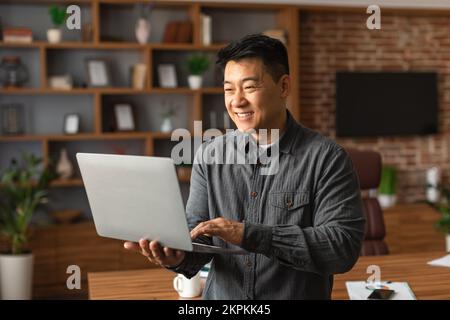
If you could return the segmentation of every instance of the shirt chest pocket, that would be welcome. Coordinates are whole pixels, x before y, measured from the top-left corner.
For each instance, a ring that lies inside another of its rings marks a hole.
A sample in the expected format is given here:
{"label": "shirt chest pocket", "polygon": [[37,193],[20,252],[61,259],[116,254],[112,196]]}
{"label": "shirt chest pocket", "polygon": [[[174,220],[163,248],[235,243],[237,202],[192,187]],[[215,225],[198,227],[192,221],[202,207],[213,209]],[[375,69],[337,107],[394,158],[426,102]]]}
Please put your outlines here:
{"label": "shirt chest pocket", "polygon": [[309,191],[297,192],[288,192],[278,191],[269,193],[269,213],[268,220],[271,225],[286,224],[305,226],[309,220],[308,206],[309,202]]}

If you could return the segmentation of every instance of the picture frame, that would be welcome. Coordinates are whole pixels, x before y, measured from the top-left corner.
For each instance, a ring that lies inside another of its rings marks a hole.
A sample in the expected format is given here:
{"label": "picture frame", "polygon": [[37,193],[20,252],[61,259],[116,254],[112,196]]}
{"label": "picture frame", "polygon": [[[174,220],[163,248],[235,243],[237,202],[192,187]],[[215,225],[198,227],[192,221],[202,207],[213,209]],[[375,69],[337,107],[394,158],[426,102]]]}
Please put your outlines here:
{"label": "picture frame", "polygon": [[101,58],[87,58],[85,61],[87,73],[88,77],[87,78],[89,87],[108,87],[112,86],[111,79],[110,65],[107,59]]}
{"label": "picture frame", "polygon": [[119,103],[114,105],[114,115],[115,129],[118,131],[136,131],[135,117],[132,105],[127,103]]}
{"label": "picture frame", "polygon": [[158,76],[159,84],[161,88],[176,88],[178,85],[177,80],[176,69],[174,64],[159,64],[158,67]]}
{"label": "picture frame", "polygon": [[80,123],[80,115],[75,113],[70,113],[72,114],[66,114],[64,117],[64,125],[63,132],[66,134],[77,134],[79,133]]}

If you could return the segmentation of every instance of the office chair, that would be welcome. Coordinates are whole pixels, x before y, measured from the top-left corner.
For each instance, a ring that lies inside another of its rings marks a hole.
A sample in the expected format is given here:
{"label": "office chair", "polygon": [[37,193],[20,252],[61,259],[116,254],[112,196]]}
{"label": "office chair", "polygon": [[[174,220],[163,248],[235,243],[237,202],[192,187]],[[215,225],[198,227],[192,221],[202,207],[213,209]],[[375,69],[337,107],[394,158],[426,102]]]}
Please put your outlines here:
{"label": "office chair", "polygon": [[[377,198],[363,195],[363,208],[366,219],[365,235],[361,252],[361,255],[365,256],[372,255],[384,255],[389,253],[388,247],[384,240],[385,236],[385,227],[382,209]],[[380,154],[374,151],[362,151],[354,149],[346,149],[347,152],[351,158],[356,172],[359,178],[360,186],[361,190],[369,190],[378,188],[381,177],[382,162]]]}

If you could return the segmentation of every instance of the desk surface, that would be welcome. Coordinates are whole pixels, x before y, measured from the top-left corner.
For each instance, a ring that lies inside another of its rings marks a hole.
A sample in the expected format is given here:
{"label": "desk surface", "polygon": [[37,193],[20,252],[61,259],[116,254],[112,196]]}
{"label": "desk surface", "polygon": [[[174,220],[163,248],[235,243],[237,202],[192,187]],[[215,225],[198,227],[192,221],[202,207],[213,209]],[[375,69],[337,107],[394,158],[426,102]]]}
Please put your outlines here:
{"label": "desk surface", "polygon": [[[361,257],[350,272],[335,276],[332,299],[348,299],[344,281],[364,281],[371,275],[366,272],[368,265],[378,265],[381,269],[381,281],[407,281],[418,299],[450,299],[450,268],[440,267],[434,267],[427,265],[428,261],[445,256],[444,252],[404,254],[381,256]],[[177,293],[171,285],[175,274],[167,270],[161,268],[156,269],[110,272],[88,273],[89,299],[157,299],[170,300],[179,298]]]}

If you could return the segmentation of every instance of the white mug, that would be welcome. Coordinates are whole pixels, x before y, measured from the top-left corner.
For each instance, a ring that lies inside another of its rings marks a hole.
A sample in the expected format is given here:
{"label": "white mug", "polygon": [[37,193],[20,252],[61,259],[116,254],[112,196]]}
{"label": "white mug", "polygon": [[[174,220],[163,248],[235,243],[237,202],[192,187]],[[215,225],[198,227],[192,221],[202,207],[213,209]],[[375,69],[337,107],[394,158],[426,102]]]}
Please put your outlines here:
{"label": "white mug", "polygon": [[201,282],[199,273],[198,272],[195,276],[190,279],[187,278],[181,274],[179,274],[174,278],[173,283],[174,289],[179,293],[180,297],[186,298],[190,298],[200,296],[202,292]]}

